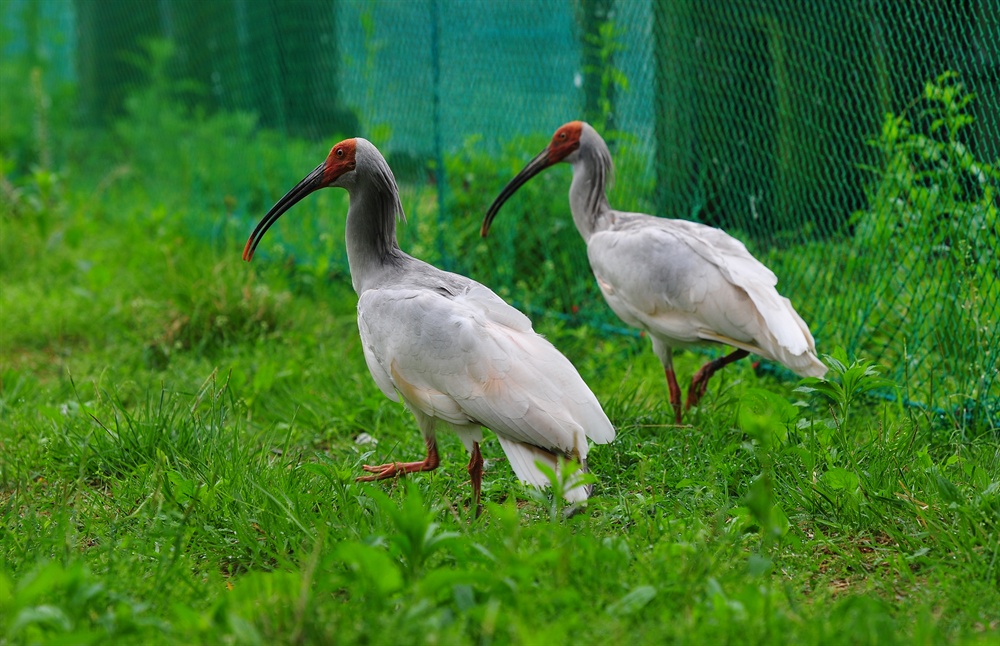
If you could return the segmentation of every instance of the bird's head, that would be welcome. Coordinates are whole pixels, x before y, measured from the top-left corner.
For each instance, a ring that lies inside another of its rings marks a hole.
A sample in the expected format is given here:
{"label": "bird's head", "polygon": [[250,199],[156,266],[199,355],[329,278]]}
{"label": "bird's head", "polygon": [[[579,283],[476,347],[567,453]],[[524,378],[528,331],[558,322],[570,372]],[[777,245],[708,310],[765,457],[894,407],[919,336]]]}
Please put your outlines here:
{"label": "bird's head", "polygon": [[277,219],[303,198],[315,191],[330,186],[348,188],[353,184],[357,163],[356,158],[357,140],[352,138],[340,142],[333,146],[324,162],[319,165],[282,197],[259,222],[247,241],[243,254],[243,259],[249,262],[264,235]]}
{"label": "bird's head", "polygon": [[550,166],[561,161],[572,161],[569,156],[580,148],[585,123],[581,121],[572,121],[557,129],[544,152],[547,153],[548,162],[545,166]]}
{"label": "bird's head", "polygon": [[490,207],[484,219],[481,229],[481,236],[486,237],[492,222],[501,207],[518,189],[543,170],[560,162],[572,163],[576,160],[575,154],[579,150],[584,133],[586,124],[581,121],[571,121],[558,128],[547,146],[518,173],[504,188]]}

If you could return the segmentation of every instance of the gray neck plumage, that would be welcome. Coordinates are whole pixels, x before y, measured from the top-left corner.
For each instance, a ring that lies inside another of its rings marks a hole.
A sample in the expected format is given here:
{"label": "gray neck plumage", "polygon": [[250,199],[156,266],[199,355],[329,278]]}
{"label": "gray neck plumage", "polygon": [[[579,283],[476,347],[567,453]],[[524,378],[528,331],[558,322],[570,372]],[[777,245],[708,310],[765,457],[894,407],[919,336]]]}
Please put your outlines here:
{"label": "gray neck plumage", "polygon": [[391,170],[383,163],[350,192],[350,204],[346,225],[346,246],[353,286],[358,295],[375,286],[387,270],[401,266],[406,256],[399,248],[396,238],[396,218],[405,218]]}
{"label": "gray neck plumage", "polygon": [[600,230],[607,220],[610,210],[606,195],[606,188],[613,176],[613,165],[609,150],[601,137],[582,143],[576,160],[572,163],[573,173],[569,199],[574,223],[584,239],[588,240],[595,231]]}

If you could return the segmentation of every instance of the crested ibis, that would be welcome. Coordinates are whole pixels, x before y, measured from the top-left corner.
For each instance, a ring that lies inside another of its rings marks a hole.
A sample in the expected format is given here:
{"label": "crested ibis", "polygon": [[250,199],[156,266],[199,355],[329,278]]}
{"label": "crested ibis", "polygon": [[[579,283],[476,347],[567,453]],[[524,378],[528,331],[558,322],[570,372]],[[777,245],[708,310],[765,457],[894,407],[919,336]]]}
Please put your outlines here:
{"label": "crested ibis", "polygon": [[[358,324],[364,356],[374,381],[389,400],[402,401],[416,418],[428,451],[423,461],[365,465],[360,481],[380,480],[405,473],[433,470],[440,464],[435,433],[439,421],[454,429],[471,455],[468,470],[472,483],[474,507],[478,515],[483,467],[480,445],[483,426],[493,431],[519,480],[542,488],[550,482],[535,461],[559,472],[564,458],[576,461],[585,471],[589,439],[598,444],[611,443],[616,433],[598,401],[568,359],[532,328],[529,319],[486,287],[466,277],[440,270],[401,251],[396,239],[396,218],[405,219],[393,173],[376,147],[364,138],[351,138],[334,145],[327,158],[278,201],[260,221],[246,243],[243,258],[249,262],[264,234],[285,212],[310,193],[327,186],[347,189],[350,203],[346,221],[346,248],[353,287],[358,295]],[[566,478],[563,495],[569,502],[583,502],[590,492],[577,475]]]}
{"label": "crested ibis", "polygon": [[485,238],[499,209],[518,189],[539,172],[559,162],[569,163],[574,170],[568,198],[573,221],[586,243],[589,262],[601,292],[612,310],[626,323],[646,332],[664,369],[677,425],[682,421],[681,393],[672,364],[672,349],[700,344],[722,344],[736,350],[703,366],[693,377],[684,408],[689,410],[705,393],[709,379],[717,370],[751,353],[782,363],[800,376],[823,376],[827,367],[818,359],[812,334],[789,300],[778,293],[776,275],[748,252],[743,243],[717,228],[690,221],[617,211],[610,207],[605,192],[614,168],[608,146],[594,128],[585,122],[573,121],[558,128],[547,147],[504,187],[487,212],[480,233]]}

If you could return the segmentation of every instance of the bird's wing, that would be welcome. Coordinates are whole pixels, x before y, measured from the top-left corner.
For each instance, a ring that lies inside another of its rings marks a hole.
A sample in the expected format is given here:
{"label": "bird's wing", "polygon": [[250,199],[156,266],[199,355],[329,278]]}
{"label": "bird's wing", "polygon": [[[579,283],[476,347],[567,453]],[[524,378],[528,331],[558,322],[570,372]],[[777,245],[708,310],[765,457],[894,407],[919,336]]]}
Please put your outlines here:
{"label": "bird's wing", "polygon": [[796,355],[807,352],[815,345],[806,325],[795,311],[788,299],[781,296],[776,289],[777,277],[770,269],[750,254],[743,243],[717,228],[682,220],[669,220],[671,224],[681,231],[686,244],[705,260],[714,264],[730,283],[744,290],[753,302],[764,321],[767,329],[784,348]]}
{"label": "bird's wing", "polygon": [[365,309],[371,306],[368,298],[373,292],[366,292],[358,302],[358,320],[359,330],[364,356],[371,375],[381,391],[392,401],[399,402],[399,396],[392,379],[388,365],[381,360],[380,353],[376,345],[376,336],[368,325],[368,321],[362,313],[363,301]]}
{"label": "bird's wing", "polygon": [[595,397],[568,360],[543,338],[532,331],[528,319],[479,284],[469,281],[470,285],[456,293],[452,284],[447,288],[428,288],[424,285],[386,288],[366,292],[359,301],[359,318],[365,346],[377,367],[371,370],[380,387],[386,376],[408,403],[424,413],[457,425],[481,424],[510,439],[567,454],[586,455],[586,436],[601,444],[612,440],[615,432]]}
{"label": "bird's wing", "polygon": [[598,283],[609,304],[622,319],[635,326],[666,337],[678,343],[696,343],[703,340],[703,331],[722,328],[745,337],[739,330],[744,322],[714,321],[708,304],[719,300],[722,294],[729,300],[736,297],[735,291],[718,269],[688,246],[681,232],[649,225],[614,228],[594,233],[588,242],[588,257]]}
{"label": "bird's wing", "polygon": [[791,306],[775,289],[776,277],[770,270],[751,255],[742,243],[718,229],[682,220],[671,220],[635,214],[620,214],[618,226],[593,234],[588,243],[588,255],[596,277],[609,303],[624,320],[678,344],[715,341],[739,347],[782,362],[798,371],[818,370],[813,341],[807,327]]}

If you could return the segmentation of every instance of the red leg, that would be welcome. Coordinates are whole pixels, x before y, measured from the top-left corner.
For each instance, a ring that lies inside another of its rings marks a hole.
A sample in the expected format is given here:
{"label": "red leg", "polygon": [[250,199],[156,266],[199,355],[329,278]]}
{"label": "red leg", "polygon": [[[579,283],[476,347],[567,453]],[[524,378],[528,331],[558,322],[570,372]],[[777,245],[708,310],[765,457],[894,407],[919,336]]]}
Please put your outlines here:
{"label": "red leg", "polygon": [[427,456],[423,461],[406,463],[396,462],[375,466],[363,465],[363,470],[375,475],[357,477],[355,481],[374,481],[393,477],[399,474],[435,470],[439,465],[440,461],[435,442],[432,438],[426,441],[428,451]]}
{"label": "red leg", "polygon": [[707,363],[695,374],[688,392],[685,409],[689,409],[698,402],[707,390],[707,386],[708,382],[714,373],[729,364],[749,355],[749,351],[738,349],[730,354]]}
{"label": "red leg", "polygon": [[478,442],[474,442],[469,464],[467,469],[471,479],[473,494],[473,503],[475,510],[475,517],[478,518],[481,513],[481,507],[480,503],[481,493],[481,485],[484,463]]}
{"label": "red leg", "polygon": [[675,412],[675,421],[678,426],[682,423],[682,410],[681,391],[676,378],[675,373],[672,366],[665,368],[665,372],[670,395],[670,400]]}

